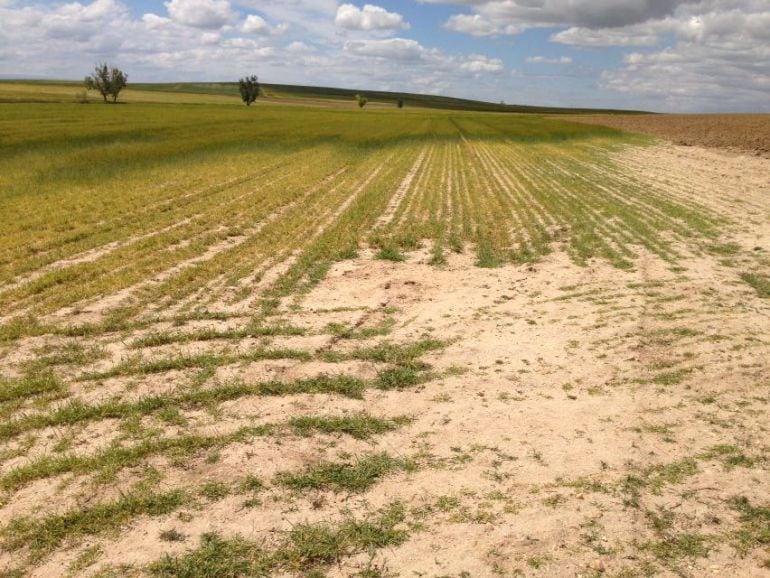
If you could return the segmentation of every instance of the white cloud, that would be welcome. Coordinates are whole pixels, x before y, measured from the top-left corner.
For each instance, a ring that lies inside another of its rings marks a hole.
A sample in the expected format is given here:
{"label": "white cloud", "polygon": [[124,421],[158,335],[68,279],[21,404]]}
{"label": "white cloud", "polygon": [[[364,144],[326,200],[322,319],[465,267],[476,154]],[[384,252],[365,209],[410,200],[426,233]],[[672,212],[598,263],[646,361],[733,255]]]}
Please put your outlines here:
{"label": "white cloud", "polygon": [[391,30],[406,29],[410,27],[404,20],[402,15],[394,12],[390,12],[378,6],[367,4],[361,9],[352,4],[343,4],[338,7],[335,18],[335,24],[340,27],[351,30],[361,30],[365,31],[380,30]]}
{"label": "white cloud", "polygon": [[204,29],[218,29],[235,20],[237,16],[227,0],[169,0],[165,5],[172,20],[188,26]]}
{"label": "white cloud", "polygon": [[286,49],[288,52],[296,54],[307,54],[315,52],[315,48],[312,47],[301,41],[294,41],[287,46]]}
{"label": "white cloud", "polygon": [[626,55],[621,68],[605,71],[602,76],[603,86],[614,91],[647,99],[661,108],[672,110],[770,110],[770,5],[762,0],[705,0],[697,4],[680,8],[675,15],[646,25],[649,29],[661,34],[671,34],[677,41],[661,50],[650,52],[633,52]]}
{"label": "white cloud", "polygon": [[346,43],[345,50],[358,56],[364,56],[391,60],[408,61],[415,61],[420,60],[425,52],[425,48],[415,40],[400,38],[393,38],[382,40],[371,40],[353,41]]}
{"label": "white cloud", "polygon": [[246,34],[267,35],[280,35],[286,33],[289,28],[288,23],[282,23],[276,26],[270,26],[261,16],[253,14],[249,14],[240,26],[240,30]]}
{"label": "white cloud", "polygon": [[488,57],[481,55],[471,55],[464,58],[460,65],[460,69],[473,73],[500,73],[505,69],[502,60]]}
{"label": "white cloud", "polygon": [[247,33],[266,34],[270,34],[270,27],[264,19],[258,15],[250,14],[245,20],[241,28],[243,32]]}
{"label": "white cloud", "polygon": [[550,58],[538,55],[525,58],[527,63],[557,64],[571,64],[573,61],[571,57],[564,56],[556,58]]}
{"label": "white cloud", "polygon": [[[649,8],[651,2],[641,2],[653,16],[644,21],[609,27],[600,25],[598,15],[555,24],[544,17],[568,0],[466,0],[464,18],[448,20],[444,27],[483,37],[514,33],[532,26],[556,26],[552,39],[558,52],[532,45],[531,65],[512,72],[499,58],[438,49],[429,36],[391,37],[395,29],[348,29],[335,25],[340,0],[194,0],[209,9],[189,15],[193,0],[167,0],[169,9],[135,18],[121,0],[56,0],[66,3],[0,0],[0,75],[82,78],[97,62],[106,61],[125,69],[133,81],[233,80],[252,72],[266,82],[289,83],[448,94],[499,101],[576,105],[617,106],[663,110],[770,110],[770,7],[767,0],[693,0]],[[594,47],[619,46],[628,53],[603,71],[595,67],[608,59],[593,60]],[[628,22],[627,0],[597,0],[595,10],[605,10],[604,21],[611,5],[627,15],[614,20]],[[563,46],[587,47],[577,64],[561,60],[575,56]],[[511,6],[519,6],[519,17],[504,16]],[[575,0],[575,5],[587,10],[587,0]]]}
{"label": "white cloud", "polygon": [[444,27],[451,30],[479,37],[506,34],[512,35],[517,34],[521,31],[517,26],[511,25],[501,27],[493,23],[480,14],[459,14],[451,16],[444,24]]}
{"label": "white cloud", "polygon": [[617,29],[601,29],[595,30],[582,27],[572,27],[551,35],[550,41],[568,45],[592,47],[625,46],[653,46],[659,42],[659,34],[646,32],[636,27],[625,27]]}

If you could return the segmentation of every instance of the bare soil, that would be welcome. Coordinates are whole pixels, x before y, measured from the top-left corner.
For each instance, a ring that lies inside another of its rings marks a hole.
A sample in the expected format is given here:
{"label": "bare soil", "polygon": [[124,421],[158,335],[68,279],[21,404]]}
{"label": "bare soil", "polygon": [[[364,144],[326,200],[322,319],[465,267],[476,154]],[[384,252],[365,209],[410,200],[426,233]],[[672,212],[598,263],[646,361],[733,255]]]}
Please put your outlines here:
{"label": "bare soil", "polygon": [[[244,507],[244,496],[234,495],[164,516],[138,517],[112,534],[92,537],[43,557],[29,575],[41,578],[60,575],[90,546],[102,549],[98,561],[76,575],[87,576],[128,563],[136,573],[165,554],[179,555],[196,548],[204,532],[238,535],[268,546],[301,522],[339,521],[345,511],[359,516],[397,500],[406,506],[409,536],[402,545],[344,558],[324,572],[331,577],[354,576],[368,568],[379,568],[381,576],[608,576],[769,577],[767,544],[740,546],[746,527],[733,503],[740,497],[757,506],[770,507],[770,301],[740,279],[740,273],[767,265],[770,248],[770,160],[692,147],[664,145],[621,151],[614,159],[631,176],[667,186],[672,197],[703,205],[725,219],[724,236],[698,251],[681,245],[676,264],[639,247],[633,270],[621,271],[598,259],[580,267],[558,250],[536,264],[481,270],[470,254],[451,254],[445,267],[431,266],[429,247],[413,252],[403,264],[377,260],[371,250],[335,265],[323,281],[300,299],[285,302],[280,314],[290,324],[322,330],[332,321],[363,328],[386,315],[395,319],[392,332],[374,341],[408,342],[431,337],[448,345],[422,358],[432,366],[434,380],[400,390],[368,390],[361,400],[332,395],[252,396],[184,414],[193,433],[223,435],[245,425],[283,422],[291,417],[364,411],[380,417],[410,416],[410,424],[367,441],[340,436],[262,438],[226,446],[213,460],[201,454],[180,465],[159,456],[151,460],[164,488],[189,487],[212,481],[235,484],[251,473],[268,483],[258,506]],[[392,473],[364,493],[322,491],[295,494],[270,483],[275,473],[373,450],[410,458],[420,464],[415,471]],[[41,514],[111,498],[139,479],[141,467],[104,486],[70,474],[30,484],[0,508],[0,518]],[[342,363],[273,361],[217,369],[221,378],[273,379],[339,372],[371,379],[377,369],[366,361]],[[27,455],[2,463],[0,475],[39,454],[62,436],[71,435],[78,451],[91,452],[111,442],[114,424],[108,421],[86,427],[42,430]],[[171,373],[164,379],[148,376],[107,382],[110,396],[124,386],[128,399],[165,390],[181,377]],[[361,345],[327,334],[273,340],[271,344],[320,351]],[[115,362],[127,354],[131,339],[123,336],[109,344]],[[208,343],[170,346],[189,354],[222,346]],[[1,552],[0,567],[14,568],[21,554]],[[172,528],[184,537],[179,543],[163,542],[158,536]],[[95,394],[84,391],[81,399],[92,403]]]}
{"label": "bare soil", "polygon": [[641,115],[586,115],[568,117],[571,121],[603,125],[631,132],[637,132],[665,139],[675,144],[686,146],[698,146],[739,151],[770,158],[770,114],[645,114]]}

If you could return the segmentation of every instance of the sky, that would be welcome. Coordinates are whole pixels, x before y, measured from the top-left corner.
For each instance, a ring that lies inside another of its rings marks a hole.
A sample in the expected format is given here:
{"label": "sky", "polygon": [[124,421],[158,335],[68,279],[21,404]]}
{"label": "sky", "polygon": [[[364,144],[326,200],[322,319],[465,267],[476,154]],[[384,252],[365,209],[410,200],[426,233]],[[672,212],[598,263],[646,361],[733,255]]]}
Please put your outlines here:
{"label": "sky", "polygon": [[622,108],[674,112],[770,112],[770,0],[374,0],[370,3],[329,0],[82,0],[77,2],[0,0],[0,77],[79,79],[87,75],[97,63],[105,62],[122,68],[134,82],[231,81],[255,73],[263,82],[426,93],[514,104]]}

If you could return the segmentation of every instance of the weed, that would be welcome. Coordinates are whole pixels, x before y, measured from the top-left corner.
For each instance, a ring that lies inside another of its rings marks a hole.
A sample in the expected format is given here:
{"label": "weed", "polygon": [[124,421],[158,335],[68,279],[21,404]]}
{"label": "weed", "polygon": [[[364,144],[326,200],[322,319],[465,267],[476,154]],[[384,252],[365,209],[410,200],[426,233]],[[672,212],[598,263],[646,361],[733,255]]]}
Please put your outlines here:
{"label": "weed", "polygon": [[107,531],[117,529],[130,519],[138,515],[158,516],[170,513],[185,503],[188,498],[183,491],[174,490],[163,494],[125,495],[115,502],[101,504],[81,510],[75,510],[62,514],[48,515],[40,519],[25,518],[14,518],[1,532],[3,548],[13,551],[25,547],[32,553],[46,553],[58,547],[66,540],[101,534]]}
{"label": "weed", "polygon": [[770,298],[770,277],[754,273],[745,272],[740,275],[741,279],[755,289],[759,297],[764,298]]}
{"label": "weed", "polygon": [[288,423],[298,435],[309,436],[312,432],[317,431],[324,433],[343,433],[358,439],[368,439],[374,435],[391,431],[409,422],[409,418],[399,417],[392,419],[386,419],[376,418],[365,413],[361,413],[337,417],[306,416],[292,418]]}
{"label": "weed", "polygon": [[406,257],[396,247],[392,246],[386,246],[381,248],[376,255],[377,259],[392,261],[397,262],[402,262],[406,260]]}
{"label": "weed", "polygon": [[407,539],[407,531],[399,528],[405,519],[404,509],[398,502],[381,509],[377,514],[360,519],[349,517],[336,526],[326,523],[296,525],[275,549],[270,550],[237,536],[227,540],[214,533],[203,534],[198,549],[178,557],[166,556],[148,568],[151,575],[160,578],[238,578],[242,576],[269,576],[284,571],[308,573],[318,571],[321,567],[331,565],[344,557],[389,546],[397,546]]}
{"label": "weed", "polygon": [[274,481],[278,484],[296,490],[306,490],[311,489],[324,490],[358,492],[366,490],[388,474],[396,471],[413,469],[414,465],[406,460],[393,458],[386,453],[364,454],[351,463],[323,462],[307,468],[302,472],[298,473],[284,472],[277,475]]}

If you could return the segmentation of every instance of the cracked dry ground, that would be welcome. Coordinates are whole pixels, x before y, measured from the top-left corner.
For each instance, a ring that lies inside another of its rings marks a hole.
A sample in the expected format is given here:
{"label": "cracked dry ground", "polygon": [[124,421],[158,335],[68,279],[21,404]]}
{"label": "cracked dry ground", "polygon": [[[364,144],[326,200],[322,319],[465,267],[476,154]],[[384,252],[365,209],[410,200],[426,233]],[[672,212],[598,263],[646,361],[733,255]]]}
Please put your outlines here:
{"label": "cracked dry ground", "polygon": [[[433,266],[430,242],[408,253],[401,263],[375,258],[374,248],[334,264],[319,283],[274,301],[258,321],[246,311],[218,302],[109,327],[99,315],[115,301],[55,311],[49,317],[66,330],[23,336],[4,347],[0,465],[0,566],[10,576],[689,576],[770,576],[770,445],[767,426],[770,389],[770,302],[764,273],[770,264],[770,169],[767,160],[667,145],[625,148],[611,154],[618,173],[666,191],[683,206],[700,206],[722,224],[718,238],[671,239],[666,256],[634,244],[632,267],[618,268],[596,257],[577,265],[556,239],[552,251],[534,263],[480,269],[470,251],[447,253],[445,265]],[[432,152],[419,155],[377,224],[390,223],[425,184],[419,170],[432,159]],[[445,187],[462,186],[460,177],[443,176]],[[42,366],[33,379],[24,372]]]}

